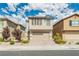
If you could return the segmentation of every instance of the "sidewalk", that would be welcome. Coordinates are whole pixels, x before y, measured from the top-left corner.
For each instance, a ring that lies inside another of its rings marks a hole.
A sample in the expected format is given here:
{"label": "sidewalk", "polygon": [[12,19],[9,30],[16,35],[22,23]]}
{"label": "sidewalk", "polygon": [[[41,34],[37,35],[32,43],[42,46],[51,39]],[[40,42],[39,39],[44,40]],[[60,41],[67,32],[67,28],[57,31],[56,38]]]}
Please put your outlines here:
{"label": "sidewalk", "polygon": [[8,43],[4,43],[0,45],[0,51],[18,51],[31,50],[79,50],[79,45],[55,45],[57,44],[50,46],[52,45],[45,45],[41,46],[40,44],[40,46],[36,46],[32,45],[24,44],[23,45],[19,43],[14,44],[16,45],[11,45]]}

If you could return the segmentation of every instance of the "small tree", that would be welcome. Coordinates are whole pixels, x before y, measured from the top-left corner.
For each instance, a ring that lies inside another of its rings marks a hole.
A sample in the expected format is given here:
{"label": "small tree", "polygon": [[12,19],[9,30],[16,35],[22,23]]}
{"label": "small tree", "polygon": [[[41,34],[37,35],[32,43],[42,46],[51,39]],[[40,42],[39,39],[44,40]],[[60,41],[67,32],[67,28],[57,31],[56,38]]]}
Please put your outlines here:
{"label": "small tree", "polygon": [[67,42],[63,40],[59,33],[57,33],[54,35],[54,39],[55,43],[60,44],[65,44]]}
{"label": "small tree", "polygon": [[10,37],[10,31],[8,27],[4,27],[6,28],[3,28],[2,35],[3,39],[6,40]]}
{"label": "small tree", "polygon": [[57,40],[58,39],[62,40],[62,39],[59,33],[56,33],[56,35],[54,35],[54,39]]}
{"label": "small tree", "polygon": [[16,27],[12,33],[13,37],[15,37],[16,40],[21,41],[21,37],[22,31],[20,29],[16,29]]}

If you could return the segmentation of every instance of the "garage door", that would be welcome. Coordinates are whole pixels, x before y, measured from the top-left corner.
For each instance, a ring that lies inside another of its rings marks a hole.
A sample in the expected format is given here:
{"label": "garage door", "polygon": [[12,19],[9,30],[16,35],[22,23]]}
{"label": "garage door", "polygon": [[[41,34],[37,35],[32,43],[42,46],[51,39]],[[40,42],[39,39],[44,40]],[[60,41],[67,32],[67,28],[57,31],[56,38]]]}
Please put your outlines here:
{"label": "garage door", "polygon": [[43,45],[47,44],[49,39],[50,39],[49,33],[34,33],[36,32],[32,33],[31,40],[30,40],[33,44],[38,45]]}
{"label": "garage door", "polygon": [[79,34],[63,34],[63,39],[71,41],[79,41]]}

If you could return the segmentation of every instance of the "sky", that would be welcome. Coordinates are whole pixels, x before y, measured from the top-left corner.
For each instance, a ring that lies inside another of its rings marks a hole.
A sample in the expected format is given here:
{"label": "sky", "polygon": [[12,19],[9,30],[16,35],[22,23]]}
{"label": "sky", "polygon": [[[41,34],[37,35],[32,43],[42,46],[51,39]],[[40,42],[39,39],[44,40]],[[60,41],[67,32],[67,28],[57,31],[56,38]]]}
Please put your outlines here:
{"label": "sky", "polygon": [[6,17],[13,21],[17,22],[24,25],[25,27],[26,22],[24,21],[28,20],[28,17],[31,16],[51,16],[52,18],[52,20],[57,20],[61,19],[66,16],[74,13],[79,13],[79,3],[0,3],[0,17]]}

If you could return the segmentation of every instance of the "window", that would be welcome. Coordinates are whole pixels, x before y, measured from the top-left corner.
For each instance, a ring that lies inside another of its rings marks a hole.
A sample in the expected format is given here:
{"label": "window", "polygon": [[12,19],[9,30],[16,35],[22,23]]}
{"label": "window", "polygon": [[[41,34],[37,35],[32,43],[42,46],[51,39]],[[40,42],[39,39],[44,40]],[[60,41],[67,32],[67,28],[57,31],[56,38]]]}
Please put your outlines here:
{"label": "window", "polygon": [[42,25],[42,20],[41,19],[37,19],[37,25]]}
{"label": "window", "polygon": [[32,25],[35,25],[36,24],[36,20],[34,19],[32,19]]}
{"label": "window", "polygon": [[50,20],[46,20],[46,25],[49,26],[50,26]]}
{"label": "window", "polygon": [[40,22],[40,25],[42,25],[42,20],[38,21]]}
{"label": "window", "polygon": [[71,20],[70,22],[70,26],[79,26],[79,20]]}
{"label": "window", "polygon": [[42,25],[42,20],[38,19],[32,19],[32,25]]}

